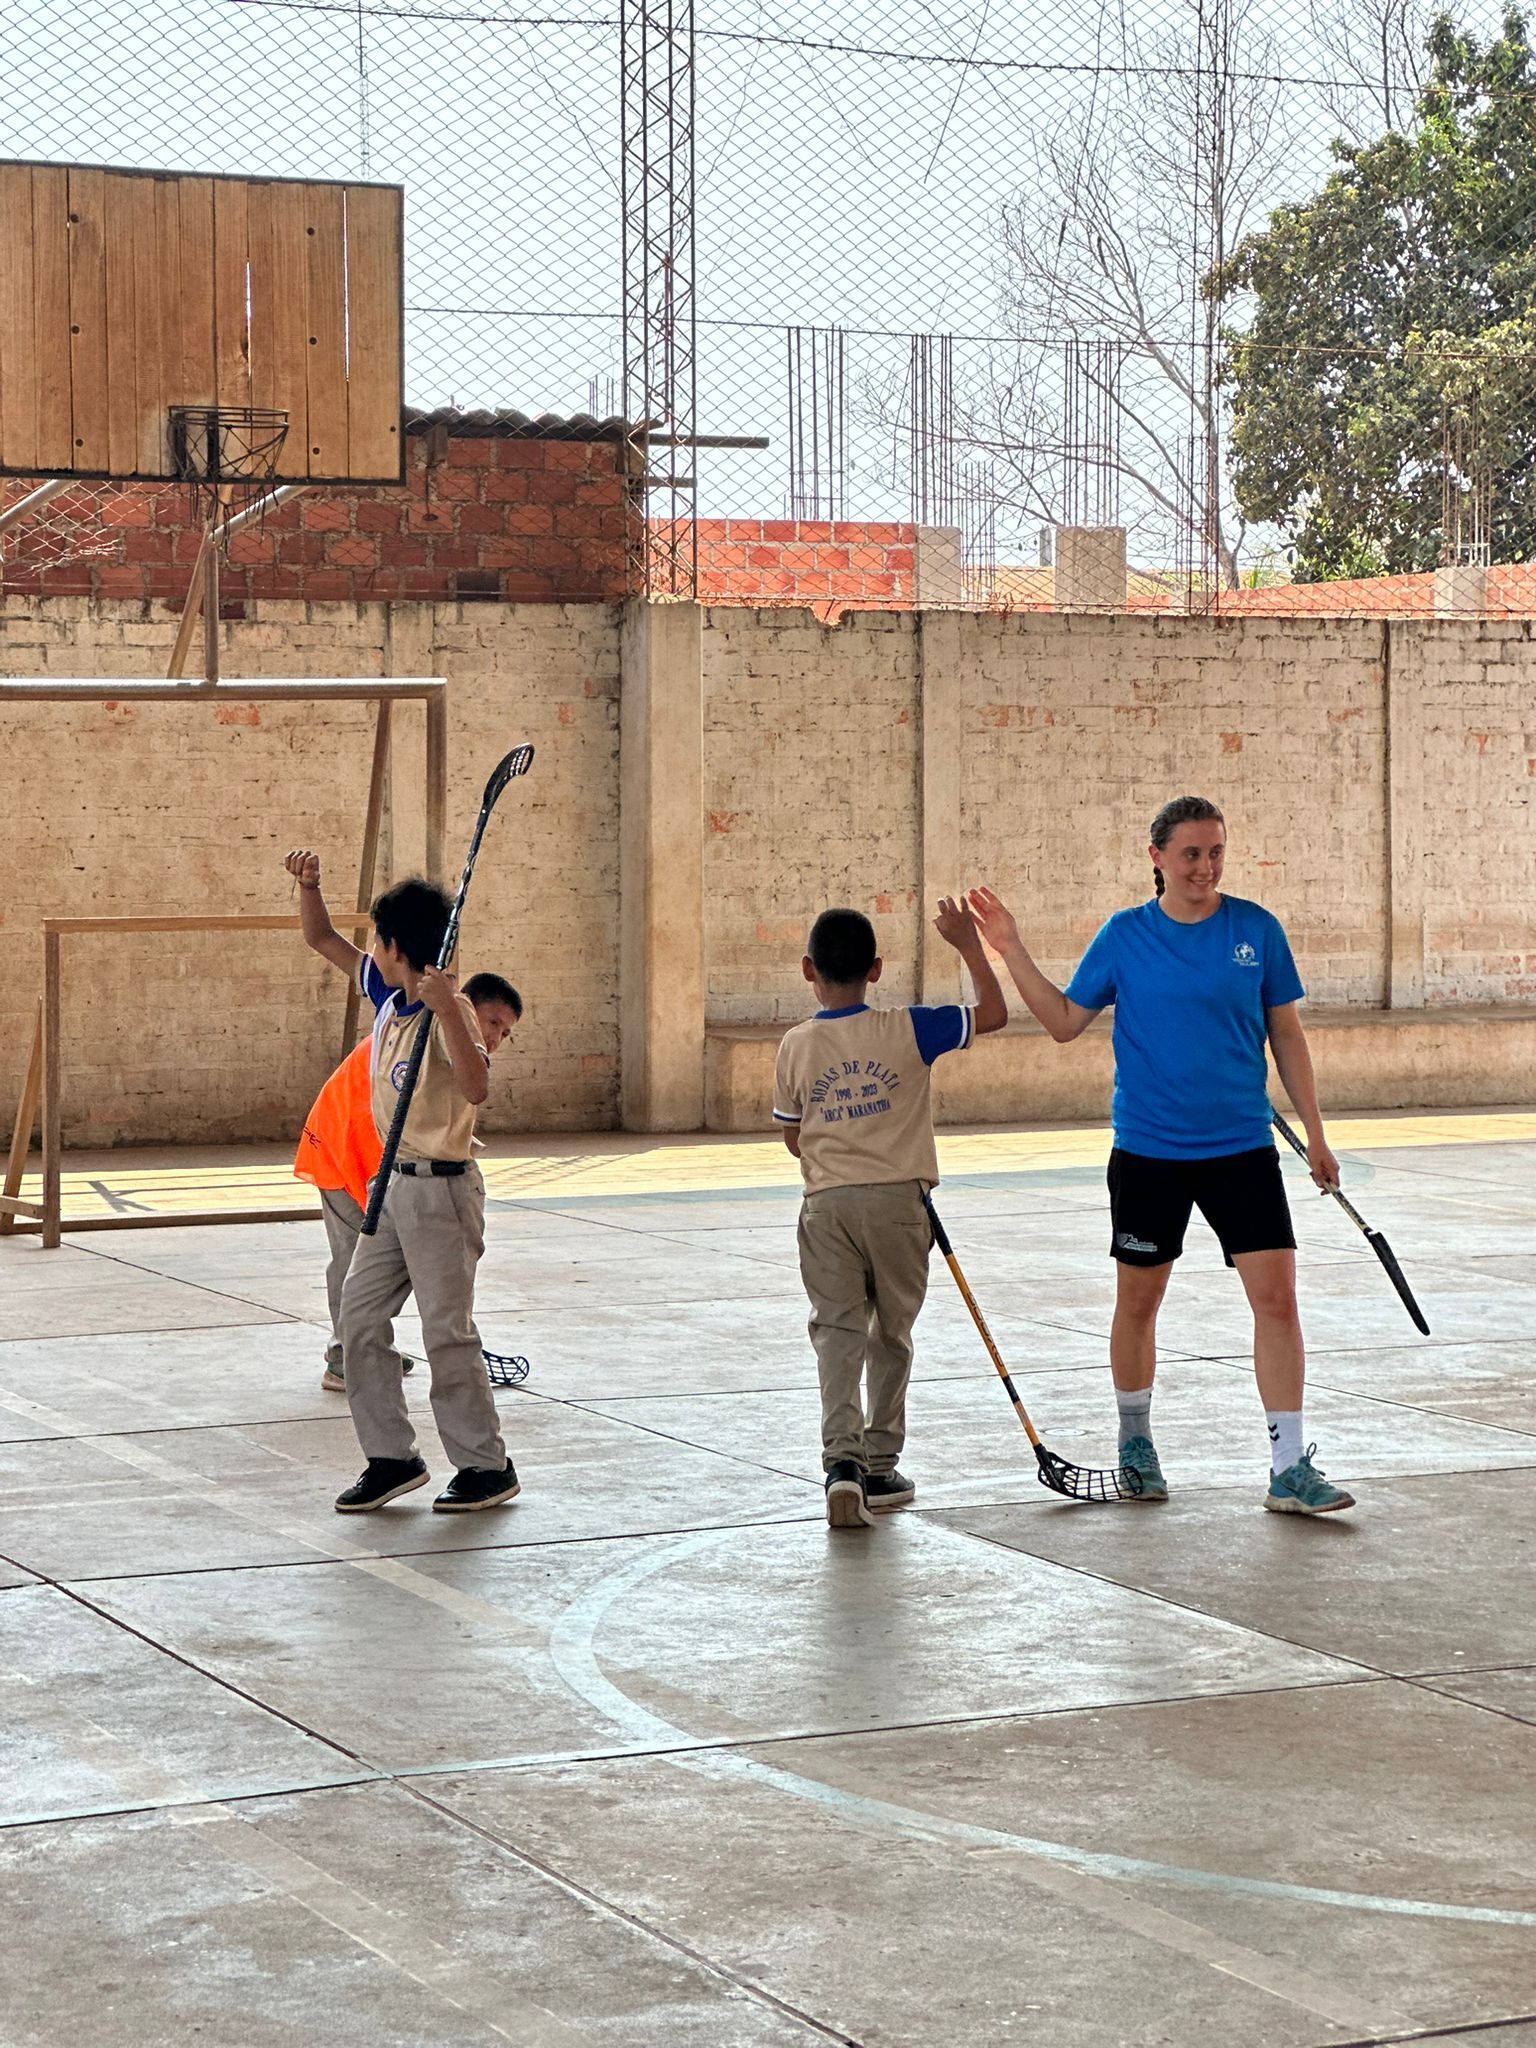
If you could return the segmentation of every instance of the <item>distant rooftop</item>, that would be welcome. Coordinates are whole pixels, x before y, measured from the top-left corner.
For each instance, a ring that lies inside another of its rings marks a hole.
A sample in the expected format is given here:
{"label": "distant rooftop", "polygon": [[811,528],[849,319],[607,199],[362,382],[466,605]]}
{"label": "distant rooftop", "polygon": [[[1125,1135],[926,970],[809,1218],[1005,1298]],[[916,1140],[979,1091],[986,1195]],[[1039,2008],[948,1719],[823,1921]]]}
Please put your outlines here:
{"label": "distant rooftop", "polygon": [[589,415],[561,416],[549,413],[533,417],[512,409],[466,409],[447,407],[423,410],[406,405],[403,416],[406,434],[423,435],[440,426],[453,438],[519,438],[585,442],[625,438],[630,428],[618,415],[602,419]]}

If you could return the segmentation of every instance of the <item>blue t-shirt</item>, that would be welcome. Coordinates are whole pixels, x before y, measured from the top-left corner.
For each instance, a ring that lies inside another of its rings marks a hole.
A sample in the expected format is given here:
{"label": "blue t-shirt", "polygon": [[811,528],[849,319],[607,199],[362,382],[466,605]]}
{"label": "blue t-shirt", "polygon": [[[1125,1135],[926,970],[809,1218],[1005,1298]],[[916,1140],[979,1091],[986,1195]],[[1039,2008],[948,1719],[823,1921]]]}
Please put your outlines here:
{"label": "blue t-shirt", "polygon": [[1115,1143],[1123,1150],[1155,1158],[1198,1159],[1254,1150],[1272,1142],[1265,1055],[1267,1009],[1299,1000],[1304,993],[1283,928],[1273,914],[1246,900],[1224,895],[1216,912],[1195,925],[1178,924],[1153,901],[1114,914],[1095,936],[1065,992],[1071,1002],[1090,1010],[1114,1006],[1115,1079],[1113,1113]]}

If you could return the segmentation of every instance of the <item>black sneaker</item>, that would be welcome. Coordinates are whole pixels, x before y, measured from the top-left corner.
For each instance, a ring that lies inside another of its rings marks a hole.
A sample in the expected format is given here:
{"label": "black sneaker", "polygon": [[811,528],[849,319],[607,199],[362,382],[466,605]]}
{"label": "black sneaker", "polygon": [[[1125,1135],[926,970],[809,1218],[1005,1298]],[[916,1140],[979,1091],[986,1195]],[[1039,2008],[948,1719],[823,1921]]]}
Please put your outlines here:
{"label": "black sneaker", "polygon": [[866,1502],[867,1473],[853,1459],[844,1459],[835,1463],[825,1474],[826,1514],[828,1526],[834,1528],[850,1528],[873,1525],[873,1517]]}
{"label": "black sneaker", "polygon": [[431,1474],[420,1456],[406,1460],[386,1459],[370,1459],[366,1469],[357,1482],[337,1496],[334,1505],[338,1513],[362,1513],[377,1509],[401,1495],[427,1484]]}
{"label": "black sneaker", "polygon": [[880,1512],[902,1507],[915,1499],[915,1485],[898,1470],[885,1473],[870,1473],[865,1482],[866,1501],[871,1511]]}
{"label": "black sneaker", "polygon": [[448,1486],[433,1502],[433,1511],[446,1513],[469,1512],[493,1507],[512,1500],[521,1491],[514,1464],[509,1460],[503,1470],[472,1468],[460,1469]]}

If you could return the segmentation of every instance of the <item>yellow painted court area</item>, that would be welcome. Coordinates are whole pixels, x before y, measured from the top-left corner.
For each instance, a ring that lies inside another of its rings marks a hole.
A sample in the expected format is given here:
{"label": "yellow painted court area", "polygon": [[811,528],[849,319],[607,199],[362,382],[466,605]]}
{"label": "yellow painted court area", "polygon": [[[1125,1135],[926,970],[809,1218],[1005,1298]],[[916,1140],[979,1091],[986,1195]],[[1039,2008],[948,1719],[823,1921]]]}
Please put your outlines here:
{"label": "yellow painted court area", "polygon": [[[647,1138],[615,1133],[574,1138],[528,1139],[492,1144],[483,1162],[489,1196],[498,1201],[590,1200],[790,1188],[798,1185],[798,1167],[778,1137],[714,1138],[707,1135]],[[314,1193],[291,1177],[287,1155],[270,1159],[243,1152],[229,1159],[183,1164],[125,1160],[63,1174],[65,1219],[116,1214],[158,1216],[247,1207],[311,1209]],[[970,1178],[1097,1166],[1107,1159],[1110,1140],[1106,1125],[940,1132],[938,1144],[943,1173]],[[1470,1146],[1536,1140],[1536,1111],[1407,1113],[1335,1118],[1328,1127],[1337,1152],[1373,1153],[1409,1147]],[[33,1175],[23,1191],[34,1196],[39,1180]]]}

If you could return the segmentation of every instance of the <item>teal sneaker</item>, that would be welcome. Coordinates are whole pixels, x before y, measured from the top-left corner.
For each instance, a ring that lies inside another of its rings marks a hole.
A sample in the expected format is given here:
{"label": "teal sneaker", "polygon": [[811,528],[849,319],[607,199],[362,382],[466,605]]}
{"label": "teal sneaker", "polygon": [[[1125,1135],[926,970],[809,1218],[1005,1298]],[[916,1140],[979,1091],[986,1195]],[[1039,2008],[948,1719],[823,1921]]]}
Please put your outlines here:
{"label": "teal sneaker", "polygon": [[1327,1481],[1323,1473],[1312,1464],[1312,1456],[1318,1446],[1311,1444],[1302,1457],[1280,1474],[1272,1476],[1264,1502],[1265,1508],[1276,1512],[1315,1515],[1351,1508],[1357,1503],[1351,1494]]}
{"label": "teal sneaker", "polygon": [[1126,1497],[1143,1502],[1160,1502],[1168,1500],[1168,1490],[1153,1443],[1147,1436],[1136,1436],[1127,1440],[1120,1450],[1120,1469],[1135,1475],[1140,1481],[1140,1489]]}

